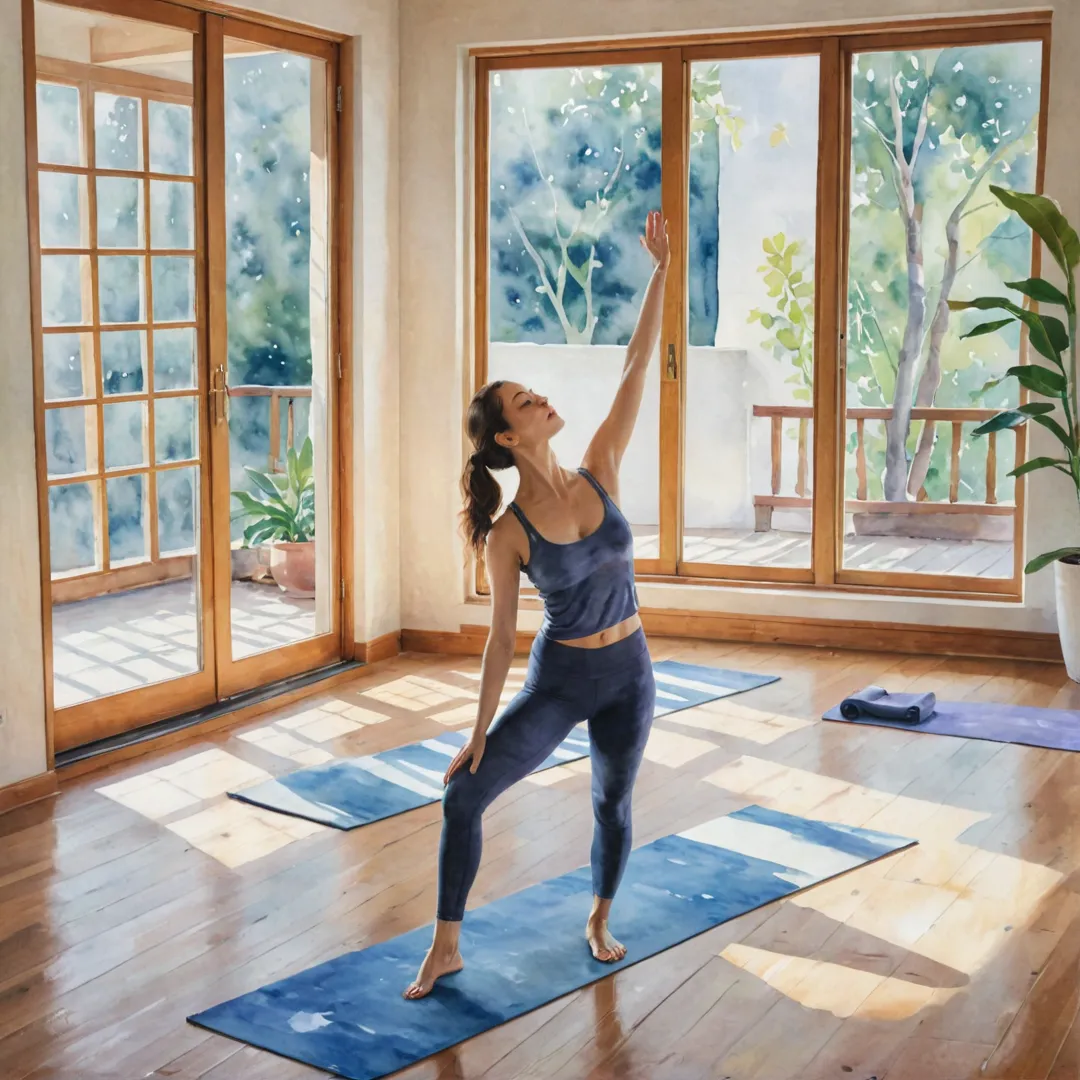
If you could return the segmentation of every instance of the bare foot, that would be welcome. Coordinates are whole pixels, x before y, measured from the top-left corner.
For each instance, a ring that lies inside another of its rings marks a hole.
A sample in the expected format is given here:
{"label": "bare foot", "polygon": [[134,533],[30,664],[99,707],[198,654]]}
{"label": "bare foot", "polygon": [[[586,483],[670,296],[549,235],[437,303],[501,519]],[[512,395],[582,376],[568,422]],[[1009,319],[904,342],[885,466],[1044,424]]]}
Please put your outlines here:
{"label": "bare foot", "polygon": [[433,947],[428,952],[420,967],[416,978],[403,993],[403,997],[409,1000],[417,1000],[428,995],[439,978],[462,970],[464,966],[460,953],[456,948],[451,954],[437,953]]}
{"label": "bare foot", "polygon": [[595,959],[602,962],[609,963],[617,962],[623,959],[627,952],[626,947],[614,938],[608,929],[606,920],[598,920],[590,919],[586,927],[585,936]]}

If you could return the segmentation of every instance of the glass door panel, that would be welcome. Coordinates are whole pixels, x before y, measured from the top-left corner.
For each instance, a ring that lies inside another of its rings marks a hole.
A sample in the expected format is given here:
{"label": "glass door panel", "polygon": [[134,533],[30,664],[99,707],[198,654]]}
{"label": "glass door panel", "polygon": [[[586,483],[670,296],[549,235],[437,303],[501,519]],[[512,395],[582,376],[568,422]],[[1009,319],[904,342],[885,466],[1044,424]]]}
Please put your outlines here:
{"label": "glass door panel", "polygon": [[1019,541],[1015,481],[1008,475],[1017,461],[1017,435],[1013,429],[978,438],[973,430],[1004,407],[1019,404],[1016,381],[1001,376],[1021,360],[1018,324],[965,341],[961,335],[986,319],[977,312],[950,313],[947,301],[1010,293],[1005,284],[1031,276],[1031,231],[992,196],[989,185],[1035,191],[1042,56],[1040,41],[990,44],[852,55],[850,194],[847,327],[844,578],[858,583],[964,587],[980,591],[1012,590]]}
{"label": "glass door panel", "polygon": [[688,343],[686,369],[682,564],[711,575],[769,578],[778,570],[811,570],[812,523],[815,248],[817,206],[819,62],[817,55],[695,61],[690,64],[688,247]]}
{"label": "glass door panel", "polygon": [[329,62],[311,55],[230,35],[225,21],[221,94],[224,174],[219,211],[224,247],[219,286],[225,329],[214,357],[216,431],[229,491],[217,491],[224,572],[219,572],[228,649],[219,678],[224,692],[268,681],[340,657],[336,634],[340,612],[334,522],[331,340],[329,187],[330,181]]}
{"label": "glass door panel", "polygon": [[[648,62],[511,68],[489,71],[487,252],[486,378],[517,381],[548,397],[567,423],[552,443],[565,467],[576,467],[615,395],[629,340],[653,266],[639,243],[648,211],[661,208],[662,63]],[[622,508],[633,527],[638,560],[658,559],[660,510],[660,373],[655,364],[645,392],[640,417],[623,462],[619,495]],[[516,469],[499,475],[505,504],[517,489]]]}

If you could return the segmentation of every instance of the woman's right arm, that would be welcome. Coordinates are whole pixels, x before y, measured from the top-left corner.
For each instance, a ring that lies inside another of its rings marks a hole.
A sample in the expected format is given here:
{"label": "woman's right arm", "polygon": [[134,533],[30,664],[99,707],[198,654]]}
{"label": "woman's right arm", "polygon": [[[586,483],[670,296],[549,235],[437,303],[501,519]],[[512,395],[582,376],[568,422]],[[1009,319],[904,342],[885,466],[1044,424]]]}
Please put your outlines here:
{"label": "woman's right arm", "polygon": [[444,783],[471,758],[470,771],[475,773],[484,752],[487,731],[497,711],[515,650],[516,640],[521,557],[505,521],[496,524],[489,537],[486,552],[486,570],[492,597],[492,621],[483,656],[477,718],[469,741],[453,760],[444,778]]}

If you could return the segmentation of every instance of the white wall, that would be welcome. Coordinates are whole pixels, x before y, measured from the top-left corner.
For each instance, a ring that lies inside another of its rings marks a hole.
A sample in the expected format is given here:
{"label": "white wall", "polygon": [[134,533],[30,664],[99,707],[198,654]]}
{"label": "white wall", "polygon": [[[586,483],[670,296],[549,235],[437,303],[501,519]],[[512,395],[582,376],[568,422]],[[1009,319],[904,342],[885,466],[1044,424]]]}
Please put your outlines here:
{"label": "white wall", "polygon": [[397,0],[266,0],[242,5],[357,38],[353,91],[354,111],[354,355],[353,461],[354,479],[354,599],[355,641],[364,642],[401,628],[399,517],[399,357],[398,252],[399,236],[398,129],[399,33]]}
{"label": "white wall", "polygon": [[[0,360],[0,550],[3,554],[2,597],[0,604],[0,706],[7,718],[0,730],[0,787],[35,774],[45,769],[44,684],[33,403],[24,132],[21,34],[8,32],[0,36],[0,147],[0,206],[4,207],[5,235],[0,250]],[[0,0],[0,25],[20,27],[20,0]]]}
{"label": "white wall", "polygon": [[[402,348],[402,624],[407,627],[447,631],[486,619],[486,609],[465,603],[467,578],[455,520],[463,445],[460,409],[469,386],[469,205],[472,177],[468,156],[471,83],[468,56],[469,46],[747,28],[760,24],[760,12],[768,10],[770,23],[787,26],[939,15],[944,12],[937,0],[776,0],[766,7],[733,0],[683,0],[677,5],[646,0],[545,0],[403,0],[401,10],[401,171],[403,207],[401,238]],[[1051,631],[1054,627],[1052,575],[1046,573],[1029,580],[1024,604],[910,600],[900,597],[857,598],[843,594],[642,584],[639,597],[646,606]],[[1080,5],[1059,4],[1054,23],[1046,186],[1074,219],[1080,219],[1080,156],[1073,138],[1071,104],[1080,98],[1080,66],[1073,61],[1080,44]],[[1028,490],[1028,533],[1040,547],[1066,543],[1077,527],[1065,480],[1039,473]],[[953,12],[1015,10],[1013,0],[952,0]],[[524,612],[522,626],[538,626],[538,613]],[[1039,431],[1033,443],[1045,447]]]}
{"label": "white wall", "polygon": [[[355,123],[354,348],[355,395],[353,416],[356,525],[354,553],[356,580],[354,607],[357,640],[365,641],[400,628],[398,361],[397,249],[398,243],[398,4],[393,0],[268,0],[247,6],[357,38],[353,93]],[[46,766],[30,327],[21,34],[0,34],[0,195],[6,229],[0,253],[0,453],[2,463],[0,545],[3,556],[3,601],[0,605],[0,707],[8,716],[0,732],[0,786],[40,773]],[[0,26],[19,27],[21,6],[19,0],[0,0]]]}
{"label": "white wall", "polygon": [[[785,376],[791,371],[769,358],[763,363],[758,349],[753,361],[745,350],[690,347],[687,357],[685,511],[687,528],[753,529],[754,521],[752,495],[769,493],[771,480],[771,438],[768,418],[751,418],[754,403],[794,404]],[[493,343],[489,344],[489,377],[520,382],[549,398],[567,424],[552,444],[561,461],[579,463],[594,431],[604,417],[615,393],[625,358],[625,348],[605,345],[584,346]],[[623,461],[620,488],[620,507],[634,526],[656,526],[659,519],[659,366],[654,362],[636,428]],[[785,437],[783,444],[783,494],[793,494],[798,454],[797,440]],[[517,485],[516,469],[498,475],[506,503],[514,497]],[[789,424],[785,434],[794,434],[794,423]]]}

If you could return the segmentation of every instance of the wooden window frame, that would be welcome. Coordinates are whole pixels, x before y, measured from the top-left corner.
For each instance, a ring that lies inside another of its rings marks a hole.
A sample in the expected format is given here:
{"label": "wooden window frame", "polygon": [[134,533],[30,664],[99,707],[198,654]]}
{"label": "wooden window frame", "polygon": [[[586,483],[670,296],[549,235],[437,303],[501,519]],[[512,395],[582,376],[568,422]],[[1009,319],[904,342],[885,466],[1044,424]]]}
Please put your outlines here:
{"label": "wooden window frame", "polygon": [[[663,72],[662,131],[680,131],[681,138],[664,138],[662,152],[662,202],[671,226],[672,266],[666,293],[661,350],[674,346],[678,362],[675,379],[660,370],[660,494],[659,559],[636,560],[637,576],[647,581],[761,588],[793,587],[813,591],[1023,602],[1025,477],[1016,479],[1012,576],[999,578],[844,569],[843,563],[845,492],[846,383],[844,350],[849,226],[851,59],[856,52],[1036,41],[1042,44],[1041,95],[1037,136],[1036,191],[1042,191],[1045,166],[1052,11],[1040,10],[998,15],[900,20],[875,25],[851,24],[806,28],[473,49],[473,182],[471,216],[473,226],[472,389],[483,385],[487,378],[488,324],[489,75],[492,71],[597,64],[662,62]],[[815,277],[813,491],[810,566],[799,568],[693,563],[682,559],[687,286],[686,215],[687,136],[690,64],[695,61],[817,54],[820,66]],[[478,598],[489,594],[482,557],[474,560],[466,594]],[[1026,453],[1026,429],[1016,431],[1016,461]],[[1028,363],[1026,330],[1021,331],[1020,363]],[[1039,273],[1040,246],[1033,243],[1032,275]]]}

